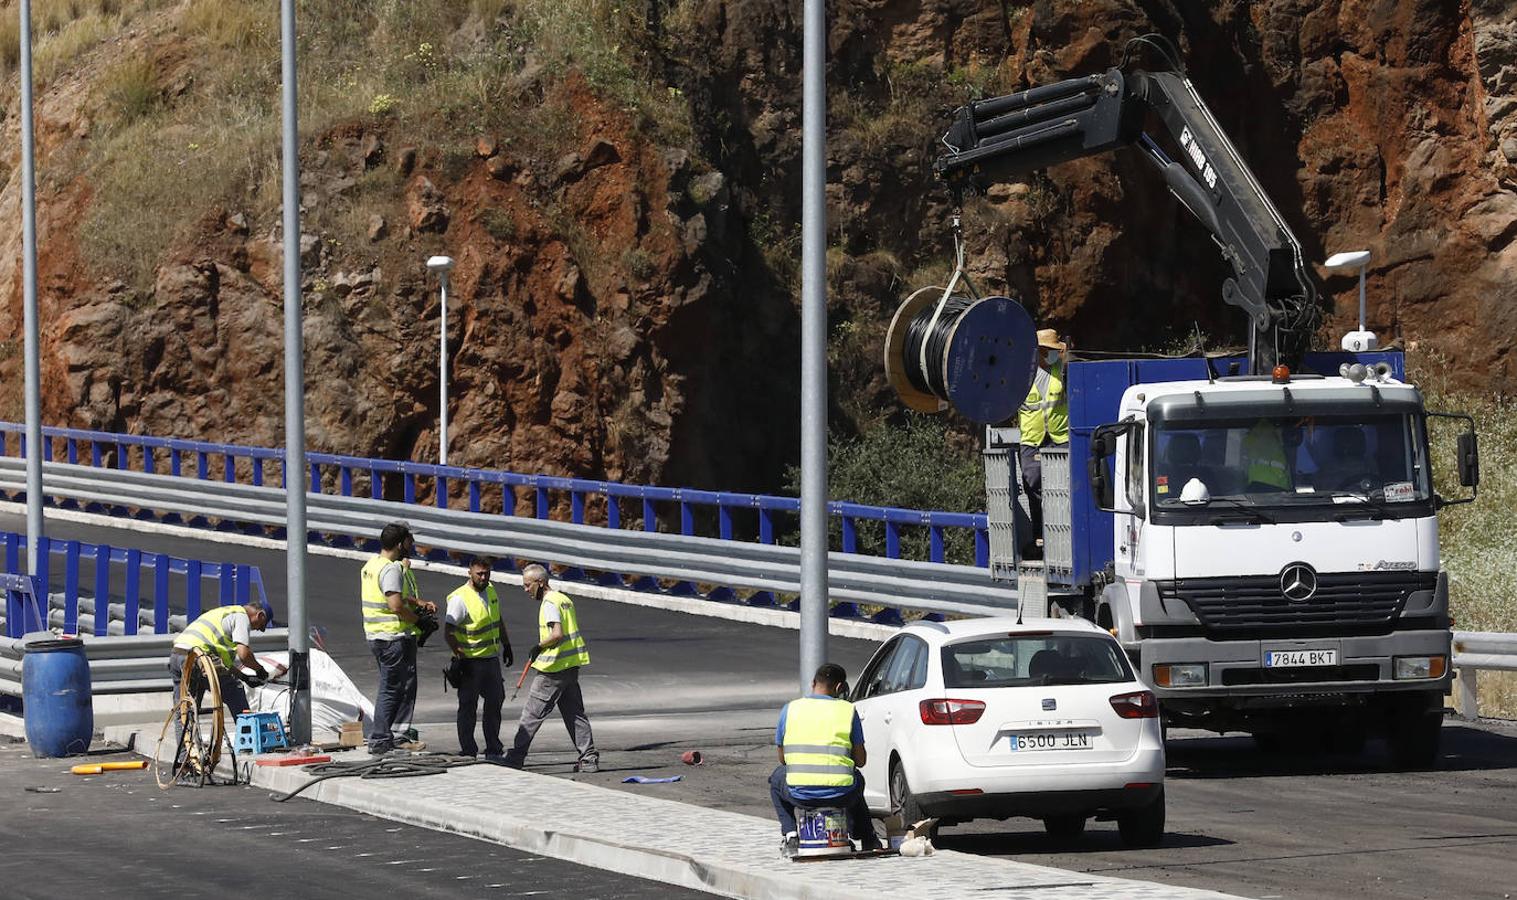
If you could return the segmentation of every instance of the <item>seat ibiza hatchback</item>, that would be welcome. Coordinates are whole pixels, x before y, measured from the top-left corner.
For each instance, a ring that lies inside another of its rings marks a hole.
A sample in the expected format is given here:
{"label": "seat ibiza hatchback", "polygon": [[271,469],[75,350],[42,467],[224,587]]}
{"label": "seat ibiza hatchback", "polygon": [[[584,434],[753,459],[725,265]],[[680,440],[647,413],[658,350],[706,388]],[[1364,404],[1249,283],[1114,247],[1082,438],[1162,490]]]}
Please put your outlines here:
{"label": "seat ibiza hatchback", "polygon": [[1090,817],[1115,818],[1126,845],[1151,847],[1162,839],[1165,818],[1163,741],[1155,696],[1137,678],[1120,646],[1108,633],[1081,619],[980,618],[943,623],[919,622],[907,626],[880,647],[858,679],[852,697],[863,723],[867,752],[865,796],[871,811],[882,816],[897,811],[909,822],[935,816],[945,825],[981,818],[1031,817],[1042,820],[1050,835],[1078,837]]}

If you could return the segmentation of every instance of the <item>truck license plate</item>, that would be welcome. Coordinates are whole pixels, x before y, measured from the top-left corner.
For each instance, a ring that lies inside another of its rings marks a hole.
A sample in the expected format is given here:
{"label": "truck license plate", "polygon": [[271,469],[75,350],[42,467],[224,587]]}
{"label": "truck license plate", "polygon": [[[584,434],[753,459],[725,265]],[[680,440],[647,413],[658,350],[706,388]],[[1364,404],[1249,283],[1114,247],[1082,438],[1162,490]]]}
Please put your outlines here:
{"label": "truck license plate", "polygon": [[1270,651],[1265,654],[1264,666],[1268,668],[1333,666],[1337,664],[1337,651],[1333,649]]}
{"label": "truck license plate", "polygon": [[1080,750],[1092,749],[1091,734],[1086,732],[1025,732],[1009,734],[1010,749],[1014,752],[1025,751]]}

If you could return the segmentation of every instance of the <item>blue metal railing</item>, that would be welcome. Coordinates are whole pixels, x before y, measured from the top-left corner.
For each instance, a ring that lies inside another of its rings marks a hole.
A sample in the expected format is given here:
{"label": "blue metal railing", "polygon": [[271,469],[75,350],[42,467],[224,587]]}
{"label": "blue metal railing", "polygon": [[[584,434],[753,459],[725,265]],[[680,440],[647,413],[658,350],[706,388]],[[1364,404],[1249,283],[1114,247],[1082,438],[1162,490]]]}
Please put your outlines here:
{"label": "blue metal railing", "polygon": [[[772,544],[792,526],[800,511],[798,498],[651,486],[319,453],[309,453],[310,491],[346,496],[365,496],[413,504],[430,501],[440,507],[481,512],[488,506],[506,515],[529,515],[614,528],[629,527]],[[254,485],[283,485],[284,450],[54,427],[44,427],[43,458],[71,463]],[[926,534],[926,560],[946,563],[954,535],[973,534],[973,565],[988,567],[988,535],[986,515],[870,506],[833,500],[828,512],[840,526],[840,551],[860,553],[860,523],[879,523],[886,558],[902,558],[903,536]],[[0,421],[0,455],[25,456],[24,426]]]}
{"label": "blue metal railing", "polygon": [[[64,632],[77,633],[82,580],[90,575],[90,589],[82,595],[95,600],[94,635],[106,636],[110,622],[109,607],[113,584],[120,587],[115,596],[122,597],[124,634],[139,634],[139,617],[145,603],[153,610],[153,633],[168,634],[170,616],[182,614],[190,621],[212,606],[268,601],[257,566],[179,558],[165,554],[71,540],[50,539],[41,537],[37,583],[52,588],[61,574],[61,589],[64,596]],[[5,573],[19,574],[27,538],[15,533],[0,533]],[[7,614],[6,625],[7,637],[18,637],[30,626],[25,615]],[[203,583],[212,581],[209,592]]]}
{"label": "blue metal railing", "polygon": [[5,637],[19,638],[27,633],[46,629],[47,615],[47,602],[40,588],[40,579],[27,575],[5,573],[0,575],[0,588],[4,594],[7,627]]}

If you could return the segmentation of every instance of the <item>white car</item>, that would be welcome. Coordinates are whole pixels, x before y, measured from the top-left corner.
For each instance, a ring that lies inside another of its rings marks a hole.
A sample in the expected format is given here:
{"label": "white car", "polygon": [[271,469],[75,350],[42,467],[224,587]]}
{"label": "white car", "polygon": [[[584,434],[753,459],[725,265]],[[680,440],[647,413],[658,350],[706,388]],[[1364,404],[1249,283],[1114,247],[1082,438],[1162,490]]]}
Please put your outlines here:
{"label": "white car", "polygon": [[1031,817],[1041,819],[1050,834],[1071,839],[1083,832],[1088,817],[1114,817],[1127,846],[1155,846],[1163,836],[1165,753],[1155,696],[1136,676],[1120,646],[1109,633],[1082,619],[979,618],[943,623],[921,621],[905,626],[876,652],[856,682],[851,698],[862,721],[867,752],[865,798],[872,814],[899,812],[908,823],[935,816],[948,825],[976,818]]}

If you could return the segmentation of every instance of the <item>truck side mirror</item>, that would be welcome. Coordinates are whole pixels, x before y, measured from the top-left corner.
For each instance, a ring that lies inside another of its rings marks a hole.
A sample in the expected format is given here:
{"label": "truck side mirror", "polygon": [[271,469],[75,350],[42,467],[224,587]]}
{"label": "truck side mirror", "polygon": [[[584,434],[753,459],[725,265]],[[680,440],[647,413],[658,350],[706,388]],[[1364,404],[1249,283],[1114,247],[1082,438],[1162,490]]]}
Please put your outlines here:
{"label": "truck side mirror", "polygon": [[1101,426],[1092,434],[1088,464],[1088,477],[1094,502],[1097,508],[1103,511],[1114,511],[1114,482],[1107,463],[1115,454],[1117,443],[1117,433],[1123,426]]}
{"label": "truck side mirror", "polygon": [[1473,488],[1477,487],[1479,482],[1479,462],[1477,437],[1474,432],[1464,432],[1457,437],[1457,461],[1458,475],[1461,486]]}

